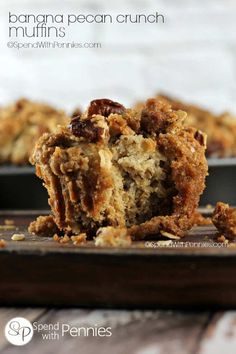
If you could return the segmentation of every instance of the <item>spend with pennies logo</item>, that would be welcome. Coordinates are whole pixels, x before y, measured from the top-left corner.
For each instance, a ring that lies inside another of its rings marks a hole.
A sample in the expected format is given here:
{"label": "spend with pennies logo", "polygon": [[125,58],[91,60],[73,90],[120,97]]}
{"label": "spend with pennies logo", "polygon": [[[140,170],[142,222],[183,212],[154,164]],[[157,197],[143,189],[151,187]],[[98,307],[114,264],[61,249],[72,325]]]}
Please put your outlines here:
{"label": "spend with pennies logo", "polygon": [[30,322],[26,318],[20,317],[15,317],[8,322],[5,327],[5,336],[8,341],[12,344],[17,346],[21,346],[26,344],[30,342],[33,336],[33,328]]}

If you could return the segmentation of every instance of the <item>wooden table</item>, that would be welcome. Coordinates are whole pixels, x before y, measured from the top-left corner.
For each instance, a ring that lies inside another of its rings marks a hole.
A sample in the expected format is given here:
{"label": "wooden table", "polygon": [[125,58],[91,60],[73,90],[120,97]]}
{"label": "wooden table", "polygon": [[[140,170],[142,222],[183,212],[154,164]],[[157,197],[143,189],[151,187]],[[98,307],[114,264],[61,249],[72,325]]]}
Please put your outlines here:
{"label": "wooden table", "polygon": [[[45,307],[45,294],[35,286],[40,276],[40,272],[34,270],[37,265],[32,266],[32,277],[29,277],[28,266],[15,261],[4,263],[5,256],[11,260],[11,251],[14,257],[23,251],[26,256],[29,248],[33,253],[32,259],[43,257],[52,249],[56,251],[56,255],[66,252],[75,252],[70,244],[65,249],[55,242],[45,239],[35,239],[27,234],[25,243],[15,244],[10,241],[10,231],[1,231],[8,244],[6,251],[2,250],[1,277],[0,292],[1,305],[7,304],[11,307],[0,307],[0,354],[31,353],[51,353],[116,354],[163,354],[175,353],[186,354],[192,353],[209,354],[231,354],[236,353],[236,311],[228,310],[215,310],[206,306],[200,312],[190,306],[189,311],[171,310],[141,310],[141,306],[137,306],[133,309],[126,310],[96,309],[95,301],[90,303],[90,307],[82,309],[80,305],[69,308],[62,308],[67,302],[62,302],[60,307],[55,308],[51,300],[47,303],[49,307]],[[23,347],[16,347],[7,342],[4,335],[4,328],[7,322],[14,317],[24,317],[38,324],[64,324],[77,327],[111,327],[111,337],[87,336],[73,337],[67,334],[63,338],[59,330],[59,339],[42,339],[42,333],[35,332],[32,341]],[[212,272],[208,277],[210,286],[205,285],[205,297],[211,289],[215,304],[221,305],[221,301],[217,302],[216,293],[224,299],[223,303],[230,309],[231,304],[235,304],[234,296],[235,292],[234,275],[236,253],[235,248],[231,250],[206,249],[201,251],[204,262],[205,253],[212,253],[207,262],[217,260],[218,267],[214,268],[212,263]],[[163,278],[162,290],[172,302],[179,294],[179,289],[174,286],[175,282],[170,277],[167,282],[173,285],[171,292],[165,288],[165,283]],[[186,302],[191,304],[191,297],[200,292],[199,287],[186,288],[184,301],[179,296],[178,303]],[[82,280],[78,273],[76,277],[80,282],[69,283],[66,290],[69,294],[73,292],[85,299],[84,295],[80,292],[78,286]],[[188,283],[195,283],[198,265],[190,272],[191,278]],[[17,225],[27,225],[24,217],[15,215]],[[50,263],[50,267],[43,264],[45,269],[42,279],[47,275],[54,263]],[[93,282],[94,289],[102,289],[102,282]],[[47,287],[56,289],[55,284],[48,281]],[[206,277],[204,265],[199,271],[199,277],[203,273]],[[24,286],[25,292],[19,292],[21,282]],[[20,273],[19,278],[14,276],[20,269],[25,271]],[[152,291],[157,298],[159,293],[156,288]],[[36,250],[41,247],[44,251],[38,255]],[[0,217],[0,221],[9,216],[5,214]],[[62,292],[63,286],[60,282],[58,288]],[[31,302],[26,301],[28,291]],[[127,293],[128,290],[122,287],[122,293]],[[194,255],[194,251],[177,251],[190,253]],[[15,302],[22,307],[12,307]],[[71,304],[78,304],[71,297]],[[27,307],[30,303],[36,305],[35,307]],[[218,262],[218,254],[223,255]],[[183,273],[186,282],[187,273]],[[13,283],[15,287],[11,287],[11,278]],[[157,254],[164,252],[156,250]],[[150,289],[146,295],[151,295]],[[229,295],[231,301],[226,301]],[[77,252],[79,258],[83,256]],[[227,263],[227,256],[231,260]],[[135,288],[141,291],[142,287]],[[92,291],[85,293],[91,295]],[[196,281],[196,285],[202,283]],[[8,282],[9,286],[3,285]],[[165,303],[164,298],[161,305]],[[167,304],[171,302],[166,299]],[[63,267],[68,263],[63,263]],[[73,269],[78,268],[78,264]],[[164,262],[163,266],[167,270]],[[50,279],[54,279],[54,274]],[[219,289],[224,289],[224,293]]]}
{"label": "wooden table", "polygon": [[[194,353],[207,354],[231,354],[236,353],[236,311],[214,312],[195,312],[163,311],[146,311],[134,310],[128,311],[122,310],[62,309],[32,308],[0,308],[0,325],[1,329],[0,338],[0,354],[21,353],[27,354],[42,353],[71,354],[69,353],[98,354],[130,354],[134,353],[139,354],[173,354],[177,353],[184,354]],[[43,340],[40,334],[35,333],[31,342],[22,347],[16,347],[8,343],[5,338],[3,332],[4,327],[8,320],[20,316],[24,317],[30,320],[45,324],[60,322],[76,326],[91,326],[95,324],[102,326],[111,326],[112,336],[104,338],[96,337],[75,337],[67,336],[58,340]]]}

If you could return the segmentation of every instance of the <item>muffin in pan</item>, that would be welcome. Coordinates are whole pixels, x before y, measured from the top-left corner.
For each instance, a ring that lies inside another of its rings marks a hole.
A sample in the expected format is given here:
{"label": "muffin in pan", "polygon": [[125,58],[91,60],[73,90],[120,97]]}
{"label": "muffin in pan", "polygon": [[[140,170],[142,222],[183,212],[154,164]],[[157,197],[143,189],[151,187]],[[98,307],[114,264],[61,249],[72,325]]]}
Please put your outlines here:
{"label": "muffin in pan", "polygon": [[0,109],[0,134],[1,138],[0,143],[0,163],[22,165],[29,164],[29,158],[32,152],[35,143],[42,134],[46,132],[54,132],[58,124],[66,125],[69,121],[69,119],[63,111],[57,110],[45,104],[37,103],[25,99],[21,99],[12,105]]}
{"label": "muffin in pan", "polygon": [[33,152],[31,161],[36,167],[36,173],[43,180],[49,195],[49,201],[57,227],[62,231],[68,234],[77,234],[84,232],[94,236],[99,228],[110,227],[127,229],[127,233],[134,239],[139,239],[162,232],[170,232],[183,237],[185,231],[191,228],[194,222],[194,213],[198,205],[199,198],[204,189],[207,172],[207,165],[205,157],[206,140],[204,134],[192,128],[186,128],[183,124],[186,117],[186,112],[173,110],[169,104],[155,99],[149,99],[141,110],[127,109],[122,105],[107,99],[99,99],[91,102],[86,112],[79,116],[73,117],[69,126],[58,128],[56,133],[44,134],[38,141]]}

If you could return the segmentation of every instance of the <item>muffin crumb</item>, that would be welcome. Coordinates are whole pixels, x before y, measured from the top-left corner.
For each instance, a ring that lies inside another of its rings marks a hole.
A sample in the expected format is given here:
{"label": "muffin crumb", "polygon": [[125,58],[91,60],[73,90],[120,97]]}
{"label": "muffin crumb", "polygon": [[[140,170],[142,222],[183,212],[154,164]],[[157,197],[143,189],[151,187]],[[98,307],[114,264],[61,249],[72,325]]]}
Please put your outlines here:
{"label": "muffin crumb", "polygon": [[219,235],[217,239],[217,241],[221,243],[228,244],[229,242],[229,240],[223,235]]}
{"label": "muffin crumb", "polygon": [[25,240],[25,235],[23,234],[13,234],[11,238],[11,240],[16,241],[21,241]]}
{"label": "muffin crumb", "polygon": [[4,222],[5,225],[10,226],[14,225],[14,220],[10,219],[5,219]]}
{"label": "muffin crumb", "polygon": [[81,233],[81,234],[73,236],[71,236],[71,239],[74,245],[78,245],[83,244],[86,242],[87,237],[86,233]]}
{"label": "muffin crumb", "polygon": [[222,202],[218,202],[216,205],[215,209],[212,216],[212,221],[215,226],[218,230],[221,233],[226,237],[230,239],[232,239],[236,238],[236,208],[230,208],[230,206],[229,205]]}
{"label": "muffin crumb", "polygon": [[31,222],[31,223],[28,228],[29,233],[40,236],[46,236],[51,237],[59,231],[58,227],[57,226],[54,221],[54,219],[52,215],[49,215],[45,216],[39,216],[35,221]]}
{"label": "muffin crumb", "polygon": [[95,246],[106,247],[112,246],[113,247],[126,247],[131,245],[131,238],[127,233],[127,229],[123,228],[105,227],[98,229],[96,238],[95,239]]}
{"label": "muffin crumb", "polygon": [[5,248],[6,246],[6,241],[4,239],[0,239],[0,248]]}

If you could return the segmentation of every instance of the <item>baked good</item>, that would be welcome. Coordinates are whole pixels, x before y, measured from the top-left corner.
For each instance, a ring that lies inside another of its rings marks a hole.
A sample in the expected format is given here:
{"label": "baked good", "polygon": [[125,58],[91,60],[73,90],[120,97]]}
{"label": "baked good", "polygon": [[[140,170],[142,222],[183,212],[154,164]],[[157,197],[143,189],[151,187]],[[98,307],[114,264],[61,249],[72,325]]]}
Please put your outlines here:
{"label": "baked good", "polygon": [[21,99],[12,105],[0,109],[0,163],[10,163],[20,165],[28,164],[30,155],[36,141],[43,133],[55,131],[57,125],[60,124],[64,125],[69,123],[69,119],[64,112],[55,109],[47,105],[30,101],[26,99]]}
{"label": "baked good", "polygon": [[229,205],[222,202],[218,202],[213,213],[212,217],[212,221],[220,233],[224,234],[227,238],[232,239],[236,238],[236,209],[234,208],[230,208]]}
{"label": "baked good", "polygon": [[102,227],[126,228],[133,239],[140,239],[150,235],[157,235],[160,231],[164,231],[181,236],[194,224],[194,213],[198,205],[199,198],[204,189],[207,170],[207,165],[205,157],[205,135],[193,128],[183,127],[183,122],[186,117],[186,112],[173,110],[169,104],[155,99],[148,99],[142,110],[127,109],[122,105],[107,99],[100,99],[91,102],[86,112],[79,116],[72,119],[69,127],[59,127],[56,133],[46,133],[38,141],[33,152],[31,161],[36,167],[36,173],[43,180],[49,195],[49,202],[54,216],[54,220],[60,230],[68,234],[78,234],[85,232],[92,237]]}
{"label": "baked good", "polygon": [[106,226],[108,227],[101,227],[97,232],[95,240],[95,246],[102,247],[127,247],[131,245],[131,238],[126,228],[117,228],[110,226]]}
{"label": "baked good", "polygon": [[51,237],[55,234],[61,233],[60,232],[57,226],[54,221],[54,217],[51,215],[47,215],[45,216],[39,216],[35,221],[31,222],[31,223],[28,228],[29,233],[34,234],[40,236],[46,236]]}
{"label": "baked good", "polygon": [[[165,95],[160,94],[156,98],[170,103],[173,109],[178,110],[183,110],[188,114],[184,124],[188,126],[196,127],[197,129],[202,131],[207,134],[207,146],[206,155],[209,157],[236,157],[236,117],[231,114],[226,112],[222,114],[218,115],[214,114],[211,112],[195,105],[188,104],[184,102]],[[135,106],[140,109],[142,107],[142,103],[140,103]]]}

